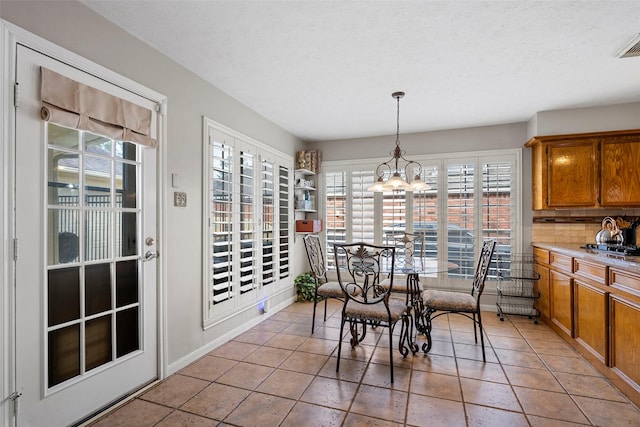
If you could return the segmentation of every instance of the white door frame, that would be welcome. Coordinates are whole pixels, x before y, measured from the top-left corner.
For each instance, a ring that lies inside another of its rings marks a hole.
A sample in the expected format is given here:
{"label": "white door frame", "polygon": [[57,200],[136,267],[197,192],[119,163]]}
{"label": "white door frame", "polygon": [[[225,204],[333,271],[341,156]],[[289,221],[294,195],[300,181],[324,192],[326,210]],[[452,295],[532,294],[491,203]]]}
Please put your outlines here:
{"label": "white door frame", "polygon": [[1,56],[0,83],[3,89],[0,101],[1,138],[0,145],[0,196],[4,207],[0,215],[0,254],[2,261],[0,265],[0,355],[0,426],[11,426],[13,421],[13,404],[10,398],[11,394],[16,388],[14,351],[15,343],[14,243],[14,171],[16,166],[14,161],[15,127],[14,91],[16,50],[18,44],[22,45],[59,60],[78,69],[103,79],[155,102],[158,107],[157,132],[158,145],[157,149],[157,186],[156,197],[158,209],[157,214],[157,246],[160,256],[157,260],[157,306],[158,379],[166,378],[168,367],[167,359],[166,318],[166,285],[165,281],[167,264],[162,255],[167,253],[164,238],[166,234],[165,214],[166,210],[166,196],[164,198],[166,162],[166,120],[167,98],[163,95],[27,31],[4,20],[0,20],[0,52]]}

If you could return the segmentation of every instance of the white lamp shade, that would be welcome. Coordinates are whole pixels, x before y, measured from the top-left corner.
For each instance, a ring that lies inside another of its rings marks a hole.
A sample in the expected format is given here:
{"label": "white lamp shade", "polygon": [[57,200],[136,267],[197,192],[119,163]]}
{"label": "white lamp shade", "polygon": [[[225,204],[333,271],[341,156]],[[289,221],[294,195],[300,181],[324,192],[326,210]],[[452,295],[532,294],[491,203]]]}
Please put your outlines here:
{"label": "white lamp shade", "polygon": [[386,191],[402,190],[406,190],[411,191],[410,185],[404,180],[402,178],[398,173],[395,173],[383,186]]}
{"label": "white lamp shade", "polygon": [[371,186],[366,190],[368,191],[377,192],[381,192],[385,191],[384,183],[382,177],[379,177],[377,181]]}
{"label": "white lamp shade", "polygon": [[411,182],[410,186],[413,191],[419,191],[428,190],[432,188],[425,182],[420,179],[419,175],[416,175],[415,179]]}

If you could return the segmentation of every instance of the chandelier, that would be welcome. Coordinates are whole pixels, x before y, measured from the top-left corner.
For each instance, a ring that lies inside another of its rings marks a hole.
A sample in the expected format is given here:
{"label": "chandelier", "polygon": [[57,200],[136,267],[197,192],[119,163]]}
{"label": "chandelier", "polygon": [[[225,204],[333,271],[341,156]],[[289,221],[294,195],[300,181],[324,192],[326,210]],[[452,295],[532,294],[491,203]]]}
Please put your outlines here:
{"label": "chandelier", "polygon": [[[396,145],[394,150],[390,154],[393,156],[389,160],[378,165],[376,171],[377,181],[372,186],[368,188],[368,191],[378,192],[402,190],[409,191],[418,191],[430,189],[430,186],[420,179],[422,168],[419,162],[409,160],[404,157],[405,151],[401,150],[399,136],[399,105],[400,99],[406,94],[400,91],[392,93],[392,97],[397,100],[397,114]],[[414,177],[410,184],[401,176],[403,171],[405,177]],[[384,178],[385,170],[392,176],[385,182]]]}

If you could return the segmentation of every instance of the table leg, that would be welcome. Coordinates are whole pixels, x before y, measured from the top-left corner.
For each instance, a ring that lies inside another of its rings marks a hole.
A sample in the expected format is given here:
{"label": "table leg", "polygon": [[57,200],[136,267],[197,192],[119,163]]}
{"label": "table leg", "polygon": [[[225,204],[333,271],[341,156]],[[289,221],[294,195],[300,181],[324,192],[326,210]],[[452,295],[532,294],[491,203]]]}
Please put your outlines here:
{"label": "table leg", "polygon": [[[350,319],[349,324],[350,332],[352,337],[350,343],[353,348],[359,344],[365,338],[366,334],[366,328],[367,324],[366,321],[357,319]],[[358,329],[360,324],[362,328],[360,333]]]}
{"label": "table leg", "polygon": [[409,304],[407,310],[402,316],[401,321],[402,322],[401,329],[399,345],[399,349],[404,358],[406,357],[410,351],[415,355],[419,349],[413,338],[414,334],[413,329],[414,324],[412,314],[411,312],[412,308]]}
{"label": "table leg", "polygon": [[412,306],[414,314],[414,321],[416,330],[420,333],[425,334],[426,328],[423,319],[423,313],[424,307],[422,299],[422,295],[419,284],[419,273],[412,273],[407,275],[407,286],[408,292],[407,296],[408,302]]}

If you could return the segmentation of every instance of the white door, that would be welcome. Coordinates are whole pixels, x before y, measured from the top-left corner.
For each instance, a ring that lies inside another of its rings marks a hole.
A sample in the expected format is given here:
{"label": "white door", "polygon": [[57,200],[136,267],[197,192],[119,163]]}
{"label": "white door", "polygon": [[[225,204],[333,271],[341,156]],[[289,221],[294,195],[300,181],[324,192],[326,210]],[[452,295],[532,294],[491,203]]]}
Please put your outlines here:
{"label": "white door", "polygon": [[17,391],[21,394],[16,419],[19,426],[62,426],[76,422],[157,378],[156,262],[154,258],[156,229],[156,150],[48,123],[40,118],[40,65],[70,78],[154,110],[152,102],[20,45],[17,50],[16,74],[20,89],[19,106],[16,111],[15,182],[15,236],[18,240],[18,257],[15,270],[16,374]]}

